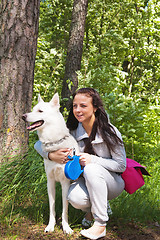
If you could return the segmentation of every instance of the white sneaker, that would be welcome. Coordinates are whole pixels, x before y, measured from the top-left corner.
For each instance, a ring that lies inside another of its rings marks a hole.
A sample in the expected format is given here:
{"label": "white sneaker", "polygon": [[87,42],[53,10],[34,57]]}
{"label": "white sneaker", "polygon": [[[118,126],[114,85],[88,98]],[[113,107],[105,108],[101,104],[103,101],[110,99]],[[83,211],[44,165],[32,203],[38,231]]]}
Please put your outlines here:
{"label": "white sneaker", "polygon": [[[82,221],[82,225],[86,228],[88,228],[92,225],[94,221],[92,220],[88,220],[84,217]],[[107,211],[108,215],[112,215],[113,213],[110,206],[109,202],[108,200],[107,207]]]}
{"label": "white sneaker", "polygon": [[98,236],[96,236],[88,232],[88,230],[81,230],[80,234],[85,237],[91,239],[95,240],[100,238],[105,237],[106,233],[106,229],[102,232],[103,233]]}

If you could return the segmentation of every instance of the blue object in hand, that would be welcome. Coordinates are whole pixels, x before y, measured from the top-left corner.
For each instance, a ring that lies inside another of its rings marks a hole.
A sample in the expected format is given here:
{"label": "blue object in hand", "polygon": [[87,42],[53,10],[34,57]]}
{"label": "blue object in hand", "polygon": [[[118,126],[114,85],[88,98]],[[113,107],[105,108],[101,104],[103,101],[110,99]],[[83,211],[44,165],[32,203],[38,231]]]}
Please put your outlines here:
{"label": "blue object in hand", "polygon": [[85,170],[81,169],[81,164],[80,166],[79,159],[80,157],[76,155],[72,156],[74,157],[69,156],[67,157],[71,160],[67,162],[65,166],[64,171],[66,177],[71,180],[76,180],[81,174],[81,173]]}

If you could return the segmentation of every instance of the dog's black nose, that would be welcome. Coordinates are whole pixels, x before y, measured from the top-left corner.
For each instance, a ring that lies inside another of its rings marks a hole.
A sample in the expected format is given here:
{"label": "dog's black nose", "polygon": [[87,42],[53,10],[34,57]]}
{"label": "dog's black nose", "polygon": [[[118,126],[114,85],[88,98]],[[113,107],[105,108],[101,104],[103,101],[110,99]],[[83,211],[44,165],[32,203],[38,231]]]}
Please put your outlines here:
{"label": "dog's black nose", "polygon": [[22,118],[25,122],[26,120],[27,115],[25,114],[24,115],[23,113]]}

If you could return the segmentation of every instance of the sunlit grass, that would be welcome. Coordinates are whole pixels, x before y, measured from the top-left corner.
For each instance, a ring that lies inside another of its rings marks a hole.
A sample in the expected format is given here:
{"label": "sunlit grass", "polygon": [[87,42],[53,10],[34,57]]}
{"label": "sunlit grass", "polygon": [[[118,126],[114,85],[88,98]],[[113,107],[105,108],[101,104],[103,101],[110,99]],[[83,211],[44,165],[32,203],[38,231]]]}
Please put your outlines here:
{"label": "sunlit grass", "polygon": [[[47,184],[46,175],[44,169],[43,159],[32,149],[31,149],[25,158],[21,157],[12,159],[12,161],[2,165],[0,173],[0,207],[1,213],[0,219],[1,223],[10,227],[19,220],[24,217],[38,223],[48,224],[49,212],[47,189]],[[145,185],[134,194],[130,195],[124,191],[119,197],[111,201],[110,202],[112,208],[113,214],[110,218],[119,219],[126,221],[130,220],[144,223],[151,222],[160,222],[160,206],[159,175],[160,171],[158,165],[159,165],[158,161],[152,161],[152,166],[148,169],[153,177],[145,177]],[[77,226],[81,223],[84,213],[69,206],[69,221],[72,226]],[[59,183],[56,184],[56,213],[57,221],[61,222],[61,212],[62,208],[61,195],[61,188]]]}

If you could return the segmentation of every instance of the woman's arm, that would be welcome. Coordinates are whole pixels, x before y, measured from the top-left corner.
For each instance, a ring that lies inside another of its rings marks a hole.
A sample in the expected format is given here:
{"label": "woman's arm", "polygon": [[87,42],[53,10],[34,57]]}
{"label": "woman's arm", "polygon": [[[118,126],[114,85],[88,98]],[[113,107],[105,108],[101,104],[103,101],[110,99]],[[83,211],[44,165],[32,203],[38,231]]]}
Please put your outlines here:
{"label": "woman's arm", "polygon": [[[124,145],[119,143],[115,145],[114,150],[105,150],[105,148],[108,148],[106,144],[103,143],[105,142],[101,142],[97,144],[96,143],[96,148],[94,148],[94,149],[96,153],[96,149],[98,151],[96,155],[91,155],[86,153],[82,153],[78,154],[82,157],[80,157],[80,163],[83,167],[84,166],[90,163],[95,163],[99,164],[108,170],[111,171],[120,173],[125,171],[126,167],[126,155]],[[120,139],[122,139],[121,136],[120,132],[115,128],[117,134]],[[106,155],[106,158],[104,152],[106,152],[110,153]],[[98,152],[100,153],[102,150],[102,155],[100,155],[98,154]],[[99,152],[98,150],[100,150]],[[103,158],[102,156],[103,154]],[[94,147],[94,144],[93,146]]]}
{"label": "woman's arm", "polygon": [[67,148],[65,149],[60,149],[56,151],[52,152],[49,152],[49,153],[42,150],[42,145],[41,141],[37,141],[34,146],[35,150],[44,158],[49,160],[54,161],[58,163],[63,164],[67,162],[68,161],[67,156],[69,155],[70,151],[71,150]]}
{"label": "woman's arm", "polygon": [[35,150],[44,158],[47,159],[49,159],[48,156],[49,153],[42,150],[42,145],[41,141],[37,141],[34,145]]}
{"label": "woman's arm", "polygon": [[123,146],[119,147],[116,147],[115,152],[111,151],[112,158],[98,157],[100,156],[93,155],[86,153],[81,153],[77,154],[80,156],[80,164],[83,166],[85,166],[90,163],[94,163],[98,164],[102,166],[108,170],[114,172],[118,172],[120,173],[125,171],[126,167],[126,156],[125,151]]}
{"label": "woman's arm", "polygon": [[115,151],[111,151],[111,159],[99,157],[94,155],[91,155],[91,163],[95,163],[99,164],[105,168],[110,171],[117,172],[119,172],[120,173],[125,171],[126,167],[126,155],[125,151],[124,146],[120,145],[122,146],[118,146],[113,150]]}
{"label": "woman's arm", "polygon": [[[119,143],[120,144],[116,144],[113,150],[110,150],[110,158],[106,157],[100,157],[93,155],[91,157],[91,162],[99,164],[108,170],[111,171],[120,173],[125,171],[126,167],[126,156],[125,149],[123,144]],[[114,126],[113,126],[118,137],[122,140],[122,138],[121,134],[118,129]]]}

